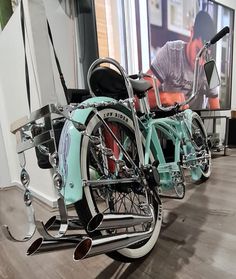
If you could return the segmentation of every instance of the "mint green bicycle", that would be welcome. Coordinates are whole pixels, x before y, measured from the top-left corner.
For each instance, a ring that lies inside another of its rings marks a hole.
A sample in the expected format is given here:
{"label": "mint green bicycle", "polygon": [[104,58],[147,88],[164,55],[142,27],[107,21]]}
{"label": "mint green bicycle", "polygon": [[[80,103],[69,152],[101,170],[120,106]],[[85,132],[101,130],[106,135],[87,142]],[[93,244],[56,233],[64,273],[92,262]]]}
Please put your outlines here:
{"label": "mint green bicycle", "polygon": [[[12,132],[17,134],[20,139],[17,150],[21,160],[21,180],[25,190],[24,198],[29,218],[29,228],[25,238],[21,240],[14,238],[7,226],[3,227],[5,235],[10,239],[16,241],[28,241],[33,235],[36,228],[42,236],[33,242],[27,252],[28,255],[43,251],[51,251],[62,248],[74,248],[74,259],[78,260],[90,256],[106,253],[113,258],[123,261],[131,261],[142,258],[149,254],[157,241],[161,228],[163,213],[161,198],[175,198],[182,199],[185,194],[185,173],[188,169],[193,181],[203,181],[209,178],[211,173],[211,154],[208,144],[206,131],[202,121],[198,114],[188,109],[178,113],[179,107],[188,103],[198,94],[199,58],[206,54],[210,46],[216,42],[229,32],[229,28],[225,27],[209,42],[205,44],[196,57],[193,88],[191,97],[183,103],[167,108],[161,106],[157,88],[155,88],[157,102],[161,110],[175,111],[171,116],[163,118],[157,118],[150,112],[146,99],[146,93],[152,86],[140,76],[141,80],[135,80],[128,76],[120,65],[114,60],[109,58],[99,59],[92,64],[88,72],[88,84],[92,97],[79,104],[72,104],[63,107],[54,105],[49,105],[32,114],[29,119],[20,121],[12,127]],[[53,178],[58,195],[59,216],[54,216],[45,224],[35,220],[29,189],[29,176],[25,168],[24,151],[35,146],[43,155],[47,156],[54,172]],[[105,96],[96,97],[97,94],[106,95],[105,89],[97,88],[94,84],[96,80],[100,80],[104,76],[108,78],[115,89],[122,94],[127,94],[129,98],[118,100]],[[64,122],[58,149],[56,141],[55,123]],[[138,115],[134,107],[135,94],[139,98],[144,111]],[[67,205],[74,205],[78,216],[68,216]],[[98,66],[103,63],[109,63],[116,67],[120,74],[108,68]],[[166,152],[170,144],[173,152],[167,156]],[[59,119],[52,118],[53,113],[64,117]],[[81,230],[75,234],[66,234],[72,230]],[[118,87],[117,78],[122,82],[123,87]],[[44,119],[44,124],[36,122],[40,119]],[[57,233],[53,235],[50,231],[58,229]],[[35,133],[37,127],[39,132]]]}

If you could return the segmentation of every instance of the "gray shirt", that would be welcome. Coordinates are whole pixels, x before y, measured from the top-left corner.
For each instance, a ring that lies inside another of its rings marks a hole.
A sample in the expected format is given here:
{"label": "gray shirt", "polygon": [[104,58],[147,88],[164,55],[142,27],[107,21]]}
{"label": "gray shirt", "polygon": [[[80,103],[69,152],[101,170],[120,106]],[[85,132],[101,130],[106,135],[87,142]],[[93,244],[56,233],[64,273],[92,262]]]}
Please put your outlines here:
{"label": "gray shirt", "polygon": [[[186,42],[180,41],[172,41],[168,42],[158,51],[156,56],[152,62],[151,67],[152,71],[160,81],[162,84],[160,91],[175,92],[183,92],[187,98],[191,95],[193,83],[193,72],[187,60],[186,53]],[[212,97],[210,98],[218,97],[218,93],[217,90],[210,90],[206,81],[205,75],[203,71],[201,71],[201,75],[199,79],[199,85],[200,87],[199,92],[195,99],[189,104],[192,109],[206,109],[205,101],[206,97]]]}

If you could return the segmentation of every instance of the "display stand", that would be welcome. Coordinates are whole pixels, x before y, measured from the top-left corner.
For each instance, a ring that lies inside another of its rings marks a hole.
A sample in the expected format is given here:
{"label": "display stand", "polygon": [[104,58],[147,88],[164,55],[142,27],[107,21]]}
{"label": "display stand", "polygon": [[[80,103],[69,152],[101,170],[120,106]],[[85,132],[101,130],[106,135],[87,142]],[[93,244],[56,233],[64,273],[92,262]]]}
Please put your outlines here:
{"label": "display stand", "polygon": [[232,114],[231,113],[231,118],[229,120],[228,137],[228,146],[231,148],[236,148],[236,131],[235,133],[236,129],[236,118],[232,118]]}
{"label": "display stand", "polygon": [[218,152],[219,151],[223,150],[225,156],[226,154],[227,156],[228,142],[228,135],[229,121],[229,117],[227,116],[201,116],[201,117],[204,123],[204,120],[211,119],[213,122],[213,134],[216,133],[216,120],[219,119],[225,119],[226,123],[225,124],[225,133],[224,140],[222,148],[222,150],[219,146],[219,150],[217,149]]}

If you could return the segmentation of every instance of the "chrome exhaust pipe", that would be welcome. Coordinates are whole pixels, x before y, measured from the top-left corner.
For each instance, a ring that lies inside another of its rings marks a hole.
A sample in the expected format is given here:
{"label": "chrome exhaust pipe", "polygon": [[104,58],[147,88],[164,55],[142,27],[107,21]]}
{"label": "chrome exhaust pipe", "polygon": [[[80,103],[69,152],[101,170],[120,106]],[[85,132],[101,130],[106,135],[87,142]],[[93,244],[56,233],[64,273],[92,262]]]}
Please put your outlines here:
{"label": "chrome exhaust pipe", "polygon": [[80,247],[80,253],[84,253],[86,254],[90,251],[92,244],[92,240],[88,237],[83,238],[79,237],[72,237],[74,238],[67,237],[59,238],[56,240],[45,240],[41,237],[34,241],[28,249],[26,253],[28,257],[29,256],[38,253],[49,252],[78,247]]}
{"label": "chrome exhaust pipe", "polygon": [[145,232],[125,233],[117,234],[110,236],[102,236],[92,240],[90,249],[84,249],[86,248],[85,243],[79,243],[75,249],[74,252],[73,259],[76,261],[81,260],[85,258],[94,256],[126,248],[139,242],[147,239],[150,238],[153,232],[153,228],[150,228],[149,230]]}
{"label": "chrome exhaust pipe", "polygon": [[151,228],[145,232],[123,233],[117,234],[110,236],[102,236],[92,240],[91,238],[87,237],[83,238],[79,237],[72,237],[74,238],[67,237],[59,238],[56,240],[45,240],[41,237],[35,240],[31,245],[26,252],[27,256],[33,255],[37,253],[51,252],[60,250],[67,249],[75,248],[74,252],[73,257],[75,261],[94,256],[126,248],[139,242],[147,239],[152,236],[153,229]]}
{"label": "chrome exhaust pipe", "polygon": [[[60,217],[58,216],[52,216],[44,225],[47,230],[58,230],[60,228],[61,222]],[[81,223],[78,218],[78,216],[70,216],[72,217],[68,217],[68,230],[80,230],[84,229],[84,227]]]}
{"label": "chrome exhaust pipe", "polygon": [[104,230],[115,229],[132,227],[146,223],[152,223],[153,221],[153,216],[152,214],[148,215],[130,214],[105,214],[99,213],[93,217],[89,222],[87,226],[87,231],[89,232],[93,232],[97,230]]}
{"label": "chrome exhaust pipe", "polygon": [[[58,238],[50,239],[43,238],[41,237],[35,240],[27,250],[27,255],[32,255],[36,253],[48,252],[65,249],[75,248],[74,253],[74,260],[76,261],[84,258],[93,256],[125,248],[151,237],[153,230],[153,225],[149,230],[145,232],[121,233],[115,234],[111,236],[100,236],[92,240],[91,238],[79,235],[70,235]],[[88,231],[113,229],[126,228],[138,225],[145,223],[149,223],[153,222],[153,215],[123,214],[108,214],[104,215],[99,213],[91,219],[88,225]],[[48,227],[53,226],[53,223],[57,220],[54,216],[46,223]]]}

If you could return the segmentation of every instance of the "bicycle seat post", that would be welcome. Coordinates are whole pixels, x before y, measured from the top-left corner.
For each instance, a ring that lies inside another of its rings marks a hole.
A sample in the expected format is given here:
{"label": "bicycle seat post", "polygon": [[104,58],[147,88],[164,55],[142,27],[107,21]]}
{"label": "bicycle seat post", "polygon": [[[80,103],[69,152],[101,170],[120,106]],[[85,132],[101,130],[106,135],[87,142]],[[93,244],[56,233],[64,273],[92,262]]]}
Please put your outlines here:
{"label": "bicycle seat post", "polygon": [[133,89],[131,84],[128,78],[128,76],[123,68],[118,62],[111,58],[100,58],[93,62],[88,71],[87,78],[88,85],[91,96],[95,96],[90,83],[91,76],[94,69],[98,66],[103,63],[109,63],[115,66],[119,71],[124,80],[126,88],[129,98],[129,103],[132,114],[133,122],[134,123],[135,137],[136,140],[140,166],[144,165],[144,157],[142,145],[142,135],[140,131],[139,126],[138,120],[135,108],[133,103],[134,97]]}

